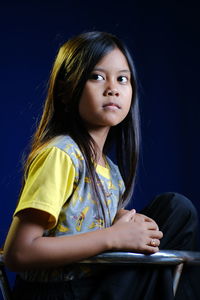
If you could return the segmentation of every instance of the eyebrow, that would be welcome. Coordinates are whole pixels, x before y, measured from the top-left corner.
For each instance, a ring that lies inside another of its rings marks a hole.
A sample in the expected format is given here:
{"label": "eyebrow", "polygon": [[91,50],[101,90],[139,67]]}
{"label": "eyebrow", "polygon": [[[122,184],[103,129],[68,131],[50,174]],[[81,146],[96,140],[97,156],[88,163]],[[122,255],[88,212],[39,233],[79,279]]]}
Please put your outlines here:
{"label": "eyebrow", "polygon": [[[93,69],[93,71],[97,71],[106,72],[106,70],[102,68],[98,67],[97,67]],[[126,69],[121,70],[117,71],[120,73],[125,73],[123,72],[127,73],[131,73],[130,70]]]}

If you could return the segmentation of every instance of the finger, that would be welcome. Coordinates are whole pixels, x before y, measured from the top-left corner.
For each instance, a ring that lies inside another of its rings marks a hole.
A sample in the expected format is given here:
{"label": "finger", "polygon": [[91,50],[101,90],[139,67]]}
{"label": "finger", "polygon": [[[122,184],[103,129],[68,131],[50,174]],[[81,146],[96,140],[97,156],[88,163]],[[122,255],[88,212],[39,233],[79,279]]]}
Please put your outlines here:
{"label": "finger", "polygon": [[147,245],[146,246],[143,251],[143,253],[153,253],[151,254],[158,252],[159,250],[159,248],[158,247],[154,247]]}
{"label": "finger", "polygon": [[120,217],[127,213],[128,211],[123,209],[119,209],[116,214],[116,217]]}
{"label": "finger", "polygon": [[130,211],[123,208],[121,209],[117,212],[121,215],[123,215],[129,213]]}
{"label": "finger", "polygon": [[137,216],[141,217],[145,222],[147,222],[151,223],[155,225],[156,230],[159,230],[159,228],[156,222],[151,218],[145,215],[141,214],[137,214]]}
{"label": "finger", "polygon": [[146,221],[149,222],[153,222],[151,221],[156,222],[154,220],[147,216],[143,214],[138,214],[140,213],[136,214],[141,217]]}
{"label": "finger", "polygon": [[161,239],[163,237],[163,233],[160,231],[155,230],[153,231],[154,230],[150,230],[149,229],[148,234],[150,238]]}
{"label": "finger", "polygon": [[126,210],[122,208],[118,210],[115,216],[114,222],[113,223],[122,218],[122,216],[123,216],[128,213],[129,213],[129,210]]}
{"label": "finger", "polygon": [[127,221],[128,222],[132,220],[136,212],[135,209],[131,209],[133,210],[127,211],[128,212],[124,214],[121,218],[121,220]]}
{"label": "finger", "polygon": [[152,238],[153,239],[149,239],[147,246],[148,245],[152,247],[159,247],[160,243],[160,240],[158,239]]}
{"label": "finger", "polygon": [[159,229],[159,228],[157,224],[154,220],[150,218],[145,216],[145,221],[150,223],[154,224],[157,229],[158,231]]}
{"label": "finger", "polygon": [[148,222],[148,227],[147,225],[148,230],[154,230],[158,231],[159,230],[157,224],[156,224],[152,222]]}

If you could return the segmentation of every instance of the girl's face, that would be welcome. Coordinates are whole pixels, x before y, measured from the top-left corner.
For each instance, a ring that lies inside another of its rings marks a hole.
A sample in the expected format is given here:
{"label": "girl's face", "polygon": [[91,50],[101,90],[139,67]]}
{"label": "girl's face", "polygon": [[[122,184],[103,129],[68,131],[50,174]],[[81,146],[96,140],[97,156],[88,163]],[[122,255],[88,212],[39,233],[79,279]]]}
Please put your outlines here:
{"label": "girl's face", "polygon": [[81,117],[85,122],[88,129],[95,129],[105,127],[109,128],[118,124],[126,117],[130,109],[132,97],[131,75],[129,67],[126,59],[122,52],[117,47],[103,57],[97,64],[91,74],[85,85],[80,99],[79,108],[79,112]]}

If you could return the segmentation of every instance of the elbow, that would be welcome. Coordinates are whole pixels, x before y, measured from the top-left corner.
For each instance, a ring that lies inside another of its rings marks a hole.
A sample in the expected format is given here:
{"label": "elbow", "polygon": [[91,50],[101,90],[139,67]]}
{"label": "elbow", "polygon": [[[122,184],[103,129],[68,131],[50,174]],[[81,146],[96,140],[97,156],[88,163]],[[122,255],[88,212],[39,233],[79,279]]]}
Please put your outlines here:
{"label": "elbow", "polygon": [[26,255],[24,255],[23,251],[22,253],[19,251],[15,251],[9,250],[11,251],[4,251],[4,253],[3,257],[4,263],[7,269],[8,268],[10,271],[14,272],[18,272],[23,271],[26,269],[27,269]]}
{"label": "elbow", "polygon": [[9,255],[11,254],[6,251],[4,251],[3,258],[4,265],[11,271],[15,272],[17,271],[16,269],[15,262],[15,258],[14,260],[13,255]]}

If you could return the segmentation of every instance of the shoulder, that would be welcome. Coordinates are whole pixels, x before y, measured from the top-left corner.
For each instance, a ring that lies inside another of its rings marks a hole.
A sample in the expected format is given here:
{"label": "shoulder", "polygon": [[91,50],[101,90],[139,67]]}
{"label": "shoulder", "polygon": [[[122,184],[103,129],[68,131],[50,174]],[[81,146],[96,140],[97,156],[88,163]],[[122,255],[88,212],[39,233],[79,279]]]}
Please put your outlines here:
{"label": "shoulder", "polygon": [[77,144],[76,143],[70,136],[66,135],[61,135],[54,138],[47,144],[41,149],[39,151],[33,160],[30,166],[29,171],[39,167],[44,167],[44,166],[60,168],[64,169],[67,165],[69,169],[70,168],[81,169],[84,165],[84,159],[82,154]]}
{"label": "shoulder", "polygon": [[51,140],[50,141],[45,148],[57,147],[58,148],[65,151],[69,148],[72,147],[78,147],[74,140],[68,135],[60,135],[56,137],[55,137]]}
{"label": "shoulder", "polygon": [[58,136],[51,140],[49,144],[44,148],[48,149],[52,149],[53,148],[59,151],[59,150],[69,155],[72,160],[75,158],[79,159],[77,158],[83,159],[83,156],[76,142],[68,135],[60,135],[62,136]]}
{"label": "shoulder", "polygon": [[59,166],[63,168],[67,165],[69,167],[73,165],[72,154],[78,146],[76,144],[69,136],[59,136],[55,138],[54,138],[46,145],[41,149],[38,152],[30,165],[29,169],[29,173],[32,169],[32,172],[35,168],[37,169],[46,166]]}

